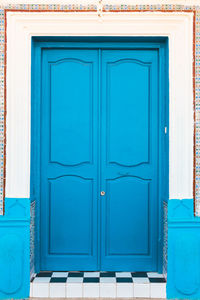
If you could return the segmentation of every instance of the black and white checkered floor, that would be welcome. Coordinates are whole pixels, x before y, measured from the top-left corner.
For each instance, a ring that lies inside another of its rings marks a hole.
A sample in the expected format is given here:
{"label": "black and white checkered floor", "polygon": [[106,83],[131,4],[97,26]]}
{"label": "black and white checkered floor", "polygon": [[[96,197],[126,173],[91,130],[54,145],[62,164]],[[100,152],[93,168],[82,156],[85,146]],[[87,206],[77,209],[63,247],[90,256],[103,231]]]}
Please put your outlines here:
{"label": "black and white checkered floor", "polygon": [[163,275],[161,274],[150,272],[79,272],[42,272],[34,275],[31,281],[30,297],[42,297],[63,298],[82,297],[86,298],[93,297],[113,297],[111,298],[120,297],[130,297],[159,298],[166,298],[166,281]]}

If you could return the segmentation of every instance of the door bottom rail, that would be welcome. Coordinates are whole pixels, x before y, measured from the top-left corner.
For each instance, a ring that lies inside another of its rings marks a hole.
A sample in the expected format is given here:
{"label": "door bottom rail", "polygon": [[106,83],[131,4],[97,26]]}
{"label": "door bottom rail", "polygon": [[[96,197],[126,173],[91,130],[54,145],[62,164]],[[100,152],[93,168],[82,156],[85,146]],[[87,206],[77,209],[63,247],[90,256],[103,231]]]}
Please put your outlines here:
{"label": "door bottom rail", "polygon": [[154,272],[81,272],[83,271],[75,272],[55,272],[41,272],[32,276],[30,287],[30,297],[40,298],[71,298],[75,297],[80,298],[135,298],[139,297],[148,298],[166,298],[166,280],[165,275]]}

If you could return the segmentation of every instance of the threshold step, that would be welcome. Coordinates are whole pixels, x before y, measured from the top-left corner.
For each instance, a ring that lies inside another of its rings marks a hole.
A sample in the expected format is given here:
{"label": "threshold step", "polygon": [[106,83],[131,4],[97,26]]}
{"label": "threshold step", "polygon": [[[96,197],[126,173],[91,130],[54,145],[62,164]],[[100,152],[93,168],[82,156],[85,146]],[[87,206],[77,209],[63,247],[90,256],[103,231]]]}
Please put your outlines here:
{"label": "threshold step", "polygon": [[37,298],[143,298],[166,299],[166,280],[163,274],[159,274],[154,272],[84,272],[81,271],[77,272],[55,272],[41,272],[32,276],[30,287],[30,297]]}

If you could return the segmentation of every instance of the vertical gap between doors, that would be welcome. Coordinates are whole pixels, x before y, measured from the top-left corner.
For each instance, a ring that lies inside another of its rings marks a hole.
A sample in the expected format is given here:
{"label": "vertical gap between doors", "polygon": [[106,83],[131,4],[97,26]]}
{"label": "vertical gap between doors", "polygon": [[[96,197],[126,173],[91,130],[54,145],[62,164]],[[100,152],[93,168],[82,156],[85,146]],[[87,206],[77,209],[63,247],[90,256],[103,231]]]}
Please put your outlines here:
{"label": "vertical gap between doors", "polygon": [[101,184],[101,163],[100,165],[101,159],[101,148],[100,150],[101,144],[101,98],[102,97],[101,90],[102,70],[101,71],[102,61],[102,50],[100,47],[98,50],[98,64],[99,62],[98,69],[99,72],[98,77],[98,112],[99,110],[98,117],[98,172],[97,176],[98,180],[97,196],[98,202],[98,244],[99,246],[97,248],[98,254],[98,270],[100,270],[101,262],[101,219],[102,215],[101,210],[101,200],[100,196]]}

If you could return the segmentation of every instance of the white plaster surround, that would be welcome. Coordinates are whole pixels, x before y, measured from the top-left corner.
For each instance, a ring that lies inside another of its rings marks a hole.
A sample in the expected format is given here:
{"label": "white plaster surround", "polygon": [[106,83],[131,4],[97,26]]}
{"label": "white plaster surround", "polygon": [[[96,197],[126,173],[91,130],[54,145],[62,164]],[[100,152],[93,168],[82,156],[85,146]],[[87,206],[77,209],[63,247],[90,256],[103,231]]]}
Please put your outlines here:
{"label": "white plaster surround", "polygon": [[78,13],[64,12],[7,12],[7,137],[6,186],[6,197],[25,198],[30,197],[30,148],[31,138],[30,129],[31,107],[31,36],[169,36],[169,70],[170,86],[169,121],[170,125],[169,132],[169,191],[170,199],[193,198],[193,79],[192,67],[193,55],[193,12],[166,12],[103,13],[100,19],[96,13],[82,12]]}

